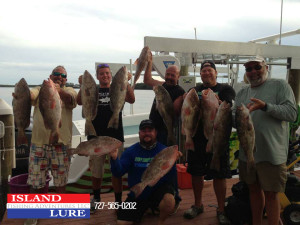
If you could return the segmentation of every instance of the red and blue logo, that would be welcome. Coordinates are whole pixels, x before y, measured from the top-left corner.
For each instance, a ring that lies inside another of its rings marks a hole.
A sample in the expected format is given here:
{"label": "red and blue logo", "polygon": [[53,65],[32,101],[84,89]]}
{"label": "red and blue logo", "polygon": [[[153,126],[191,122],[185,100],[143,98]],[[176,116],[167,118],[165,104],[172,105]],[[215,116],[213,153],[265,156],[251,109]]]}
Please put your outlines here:
{"label": "red and blue logo", "polygon": [[7,218],[25,218],[43,219],[48,218],[62,219],[75,218],[86,219],[90,218],[90,194],[7,194]]}

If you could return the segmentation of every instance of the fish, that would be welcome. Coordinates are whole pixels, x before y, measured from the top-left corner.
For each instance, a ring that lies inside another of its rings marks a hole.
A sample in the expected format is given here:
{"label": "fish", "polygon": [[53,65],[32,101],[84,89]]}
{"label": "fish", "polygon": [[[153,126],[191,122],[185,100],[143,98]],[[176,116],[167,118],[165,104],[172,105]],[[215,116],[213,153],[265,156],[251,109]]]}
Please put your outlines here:
{"label": "fish", "polygon": [[58,131],[61,126],[61,120],[62,104],[60,96],[55,86],[54,82],[50,79],[44,80],[39,93],[39,108],[43,118],[44,124],[46,129],[51,130],[50,136],[49,139],[49,144],[54,144],[58,143],[59,137],[59,133]]}
{"label": "fish", "polygon": [[153,87],[155,94],[156,108],[161,116],[166,126],[168,134],[167,137],[167,142],[169,146],[174,145],[176,142],[175,136],[173,130],[174,121],[175,115],[173,103],[171,98],[168,92],[163,86],[159,85]]}
{"label": "fish", "polygon": [[83,76],[82,75],[81,96],[83,117],[86,118],[85,129],[85,134],[86,136],[90,135],[97,136],[95,129],[92,123],[92,120],[94,120],[97,114],[98,98],[98,89],[95,81],[91,74],[86,70]]}
{"label": "fish", "polygon": [[219,101],[215,93],[209,88],[202,91],[201,107],[202,113],[203,129],[205,138],[208,140],[206,147],[206,152],[212,152],[213,131],[213,128],[214,120],[216,116],[219,105]]}
{"label": "fish", "polygon": [[182,135],[186,135],[185,148],[187,150],[194,150],[194,143],[192,138],[193,138],[197,130],[201,115],[201,111],[200,100],[196,91],[193,87],[187,94],[183,102],[183,103],[181,111],[182,131]]}
{"label": "fish", "polygon": [[133,90],[135,87],[135,85],[139,78],[141,73],[143,70],[147,65],[149,61],[149,53],[151,52],[148,46],[145,46],[142,50],[138,59],[137,60],[136,72],[134,78],[134,82],[132,88]]}
{"label": "fish", "polygon": [[107,136],[98,136],[96,137],[89,140],[90,141],[81,142],[75,149],[73,148],[68,149],[68,154],[70,155],[74,154],[78,154],[81,156],[101,156],[107,154],[108,154],[116,149],[120,148],[123,144],[122,142],[117,139]]}
{"label": "fish", "polygon": [[13,109],[15,124],[18,130],[17,145],[19,146],[23,144],[28,146],[28,141],[25,134],[25,129],[30,126],[31,105],[31,96],[29,88],[27,83],[25,79],[23,77],[15,86],[13,96],[13,102],[12,100]]}
{"label": "fish", "polygon": [[232,114],[231,105],[225,101],[223,101],[219,107],[214,121],[213,130],[213,140],[212,147],[213,155],[212,160],[210,164],[210,168],[215,170],[220,171],[220,156],[224,155],[228,148],[232,127]]}
{"label": "fish", "polygon": [[141,179],[141,182],[133,186],[130,190],[134,193],[136,198],[139,196],[146,187],[147,186],[153,187],[163,176],[169,172],[175,163],[177,159],[180,154],[178,150],[178,146],[174,145],[166,148],[159,152],[152,160],[147,168],[144,172]]}
{"label": "fish", "polygon": [[237,130],[238,138],[240,142],[240,145],[245,154],[247,161],[247,171],[249,172],[251,168],[254,168],[255,164],[254,157],[253,153],[255,152],[255,132],[254,127],[250,113],[248,108],[247,108],[242,104],[242,105],[237,107],[236,109],[235,120]]}
{"label": "fish", "polygon": [[119,125],[119,114],[122,110],[125,103],[125,99],[127,91],[128,81],[128,72],[126,66],[122,66],[113,78],[112,82],[110,86],[109,94],[110,96],[110,106],[111,110],[113,113],[108,123],[108,128],[111,128],[118,129]]}

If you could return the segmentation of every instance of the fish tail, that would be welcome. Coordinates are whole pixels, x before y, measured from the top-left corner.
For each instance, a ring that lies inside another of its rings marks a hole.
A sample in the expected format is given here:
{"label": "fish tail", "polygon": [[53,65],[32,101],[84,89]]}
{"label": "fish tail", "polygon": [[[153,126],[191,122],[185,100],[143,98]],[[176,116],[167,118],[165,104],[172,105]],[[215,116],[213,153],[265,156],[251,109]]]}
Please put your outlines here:
{"label": "fish tail", "polygon": [[220,171],[220,158],[214,154],[212,160],[210,164],[210,169],[218,171]]}
{"label": "fish tail", "polygon": [[28,141],[26,137],[25,132],[23,129],[18,129],[18,133],[17,144],[19,146],[23,144],[28,145]]}
{"label": "fish tail", "polygon": [[59,139],[59,135],[57,130],[55,131],[51,131],[49,139],[49,144],[57,144]]}
{"label": "fish tail", "polygon": [[[108,124],[108,127],[106,128],[111,128],[118,129],[119,125],[119,117],[114,115],[116,114],[114,113],[111,118]],[[118,115],[117,113],[116,115]]]}
{"label": "fish tail", "polygon": [[135,197],[136,199],[142,192],[146,186],[142,181],[141,183],[139,183],[134,186],[130,189],[133,193],[134,191]]}
{"label": "fish tail", "polygon": [[92,123],[90,120],[86,120],[85,127],[85,135],[88,136],[90,135],[97,136],[96,132]]}

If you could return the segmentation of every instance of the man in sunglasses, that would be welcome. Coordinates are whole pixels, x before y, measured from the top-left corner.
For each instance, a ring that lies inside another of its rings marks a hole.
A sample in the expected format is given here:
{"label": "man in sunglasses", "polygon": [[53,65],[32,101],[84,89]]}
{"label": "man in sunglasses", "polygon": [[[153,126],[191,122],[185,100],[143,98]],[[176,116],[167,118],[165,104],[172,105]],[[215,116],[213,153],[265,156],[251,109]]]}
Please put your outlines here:
{"label": "man in sunglasses", "polygon": [[[66,69],[60,65],[53,69],[50,78],[54,83],[62,101],[61,126],[58,131],[59,135],[59,139],[57,144],[49,145],[50,130],[46,129],[45,127],[43,118],[39,108],[39,94],[41,87],[35,87],[30,90],[32,103],[34,107],[32,135],[29,160],[29,174],[27,183],[31,186],[31,193],[43,193],[43,190],[46,184],[46,179],[49,168],[51,171],[54,184],[57,193],[64,193],[68,178],[68,174],[70,165],[70,157],[67,153],[67,149],[71,147],[72,135],[72,111],[76,106],[76,100],[77,92],[71,87],[66,87],[65,85],[67,81],[67,74]],[[33,225],[37,224],[37,219],[27,219],[24,223],[24,225]]]}
{"label": "man in sunglasses", "polygon": [[289,122],[294,122],[297,117],[297,109],[293,92],[291,88],[286,81],[277,79],[268,79],[268,67],[264,58],[259,56],[250,59],[244,64],[246,72],[246,78],[250,85],[238,92],[236,98],[233,113],[235,114],[236,108],[242,104],[246,105],[250,112],[254,127],[255,133],[255,150],[254,155],[256,167],[247,172],[247,165],[244,151],[239,151],[239,173],[240,179],[246,182],[249,188],[252,213],[252,224],[258,225],[262,223],[263,210],[265,206],[269,225],[279,224],[280,216],[280,208],[278,192],[285,192],[286,174],[286,164],[288,151],[289,131]]}
{"label": "man in sunglasses", "polygon": [[[118,129],[111,128],[107,128],[108,124],[113,112],[111,111],[110,104],[110,100],[109,91],[112,79],[112,76],[110,68],[108,64],[101,64],[97,66],[96,76],[99,81],[100,86],[99,91],[99,100],[98,105],[97,114],[95,118],[92,122],[98,136],[109,136],[117,139],[124,142],[124,134],[122,120],[122,112],[119,113],[119,125]],[[95,202],[101,201],[100,195],[102,179],[104,174],[104,167],[106,155],[99,157],[90,156],[89,164],[92,175],[92,185],[94,197],[91,203],[91,208],[90,212],[95,214]],[[122,199],[122,177],[118,177],[112,176],[112,185],[114,189],[115,195],[115,202],[121,203]],[[129,84],[128,84],[126,96],[125,101],[131,104],[135,103],[135,98],[133,90]],[[82,105],[81,98],[81,92],[80,90],[77,97],[77,101],[79,105]],[[79,76],[79,84],[83,83],[82,82],[82,76]],[[133,76],[129,73],[128,76],[128,81]],[[95,136],[88,136],[88,140],[89,140]],[[117,152],[121,155],[122,149]]]}
{"label": "man in sunglasses", "polygon": [[[191,208],[184,212],[184,218],[188,219],[192,219],[204,212],[204,206],[202,200],[202,193],[204,185],[204,175],[206,179],[213,179],[213,184],[218,204],[217,213],[217,218],[220,225],[226,225],[230,223],[224,212],[226,193],[226,179],[231,178],[230,164],[229,159],[229,139],[224,148],[224,155],[220,156],[220,171],[210,169],[213,154],[205,152],[208,141],[205,136],[203,126],[199,125],[195,135],[193,138],[195,149],[194,151],[189,150],[187,159],[188,165],[187,172],[192,175],[192,184],[195,201]],[[225,101],[231,104],[235,97],[235,91],[230,85],[226,84],[217,83],[217,75],[218,73],[215,64],[212,60],[206,60],[201,63],[200,74],[202,82],[203,83],[194,87],[198,95],[199,99],[202,99],[202,91],[208,89],[208,88],[212,90],[220,101]]]}

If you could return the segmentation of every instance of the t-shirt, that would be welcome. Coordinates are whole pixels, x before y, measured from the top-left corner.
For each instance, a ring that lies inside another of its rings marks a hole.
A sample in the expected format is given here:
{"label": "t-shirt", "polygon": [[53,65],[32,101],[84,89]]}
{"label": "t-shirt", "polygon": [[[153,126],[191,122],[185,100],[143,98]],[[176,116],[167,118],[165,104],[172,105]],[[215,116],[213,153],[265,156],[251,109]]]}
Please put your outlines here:
{"label": "t-shirt", "polygon": [[[153,122],[158,131],[163,130],[161,129],[167,130],[163,120],[161,116],[156,108],[156,100],[155,97],[153,103],[149,117]],[[179,97],[183,95],[184,95],[185,91],[184,90],[181,86],[177,85],[167,85],[165,82],[162,86],[167,90],[173,102]]]}
{"label": "t-shirt", "polygon": [[120,111],[119,116],[119,125],[118,129],[111,128],[107,128],[108,124],[109,121],[113,113],[110,107],[110,103],[109,88],[99,88],[99,98],[98,105],[97,114],[95,118],[92,122],[97,134],[97,136],[109,136],[117,139],[123,142],[124,142],[124,136],[122,118],[122,111]]}
{"label": "t-shirt", "polygon": [[[31,143],[36,145],[40,147],[45,144],[49,144],[49,139],[51,131],[45,128],[44,121],[41,113],[39,107],[39,98],[38,98],[41,87],[40,86],[33,88],[32,87],[31,92],[34,97],[32,104],[34,106],[33,121],[32,136]],[[66,108],[64,103],[62,100],[61,126],[58,131],[59,135],[59,139],[58,142],[66,145],[71,146],[72,136],[72,110],[77,106],[76,100],[77,92],[71,87],[63,87],[63,90],[72,96],[72,108]]]}

